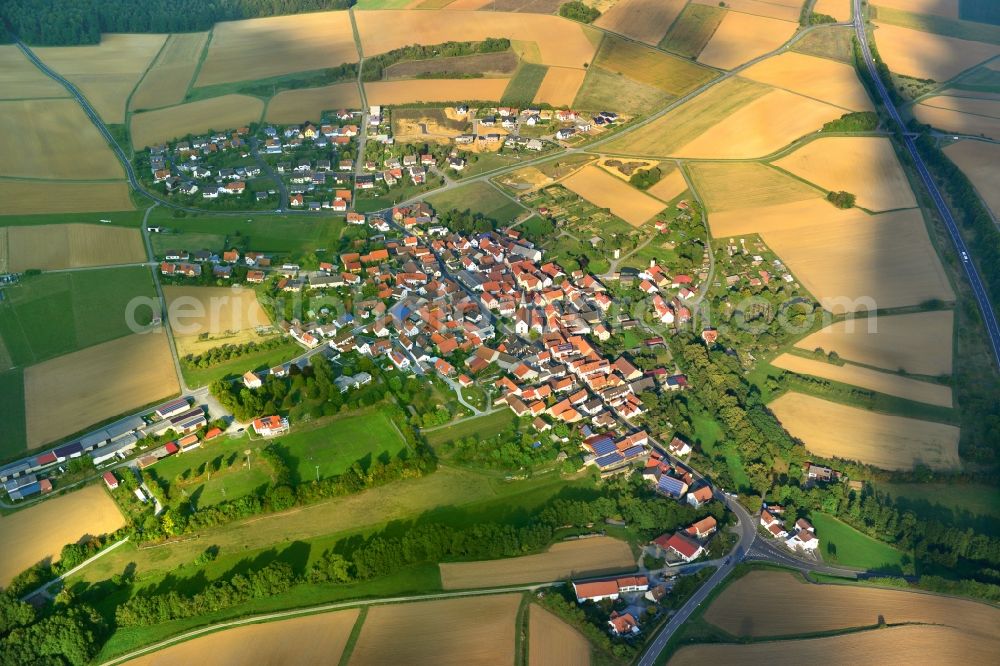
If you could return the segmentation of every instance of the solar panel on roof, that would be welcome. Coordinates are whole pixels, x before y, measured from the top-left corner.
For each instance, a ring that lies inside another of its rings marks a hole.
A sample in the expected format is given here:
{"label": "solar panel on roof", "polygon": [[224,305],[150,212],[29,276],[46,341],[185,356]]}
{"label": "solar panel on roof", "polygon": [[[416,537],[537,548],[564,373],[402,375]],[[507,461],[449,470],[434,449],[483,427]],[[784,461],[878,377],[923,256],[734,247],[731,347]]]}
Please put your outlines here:
{"label": "solar panel on roof", "polygon": [[615,452],[608,455],[601,457],[596,460],[597,465],[602,468],[612,466],[625,460],[619,453]]}
{"label": "solar panel on roof", "polygon": [[658,490],[669,494],[678,495],[683,491],[684,483],[677,479],[666,475],[662,475],[659,480],[657,486]]}
{"label": "solar panel on roof", "polygon": [[640,445],[636,445],[625,450],[622,454],[625,459],[630,459],[642,455],[645,451],[644,447]]}
{"label": "solar panel on roof", "polygon": [[604,456],[617,451],[612,439],[606,437],[595,441],[591,446],[597,456]]}

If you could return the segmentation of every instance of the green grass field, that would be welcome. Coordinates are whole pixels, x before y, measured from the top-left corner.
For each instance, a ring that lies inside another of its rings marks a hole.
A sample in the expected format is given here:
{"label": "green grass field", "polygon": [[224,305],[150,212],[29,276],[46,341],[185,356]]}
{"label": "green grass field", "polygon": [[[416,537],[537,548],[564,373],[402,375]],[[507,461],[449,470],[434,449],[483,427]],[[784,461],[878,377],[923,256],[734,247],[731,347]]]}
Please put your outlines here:
{"label": "green grass field", "polygon": [[574,108],[596,111],[613,109],[617,112],[631,115],[646,114],[655,109],[660,108],[672,99],[671,95],[659,88],[633,79],[619,73],[610,71],[598,66],[590,66],[574,101]]}
{"label": "green grass field", "polygon": [[659,47],[685,57],[696,59],[716,30],[726,14],[726,10],[718,7],[695,4],[689,4],[680,14],[661,41]]}
{"label": "green grass field", "polygon": [[101,224],[103,220],[108,220],[113,226],[140,227],[143,211],[124,211],[122,212],[76,213],[41,214],[23,215],[8,215],[0,216],[0,227],[13,226],[25,226],[74,223]]}
{"label": "green grass field", "polygon": [[249,370],[257,371],[267,369],[293,358],[302,353],[302,348],[290,339],[286,338],[282,345],[276,348],[245,355],[235,359],[218,364],[208,368],[192,368],[182,362],[181,367],[186,383],[190,386],[205,386],[218,379],[234,379],[242,375]]}
{"label": "green grass field", "polygon": [[983,484],[942,482],[944,483],[879,483],[878,488],[897,499],[904,499],[915,504],[939,505],[951,510],[968,512],[976,515],[1000,518],[1000,493],[996,488]]}
{"label": "green grass field", "polygon": [[908,556],[904,553],[872,538],[858,531],[835,518],[826,514],[816,513],[811,516],[817,535],[820,540],[820,551],[825,562],[879,571],[884,570],[900,573],[912,573],[912,565]]}
{"label": "green grass field", "polygon": [[517,106],[527,106],[531,104],[548,70],[548,66],[528,63],[523,63],[510,81],[501,98],[501,104]]}
{"label": "green grass field", "polygon": [[126,321],[126,306],[135,297],[155,298],[150,270],[144,266],[45,274],[26,278],[16,287],[5,289],[6,298],[0,305],[0,333],[15,366],[27,366],[67,353],[124,336],[132,332]]}
{"label": "green grass field", "polygon": [[443,427],[423,432],[430,446],[434,446],[471,436],[475,436],[481,439],[485,439],[495,436],[515,422],[514,413],[505,408],[498,411],[485,415],[467,420],[457,424]]}
{"label": "green grass field", "polygon": [[467,209],[495,220],[502,225],[508,224],[525,211],[509,198],[488,183],[480,181],[427,197],[426,201],[438,212],[453,210],[463,211]]}
{"label": "green grass field", "polygon": [[852,52],[852,46],[853,28],[846,26],[828,26],[814,29],[797,42],[791,49],[805,54],[834,59],[842,62],[851,63],[853,59]]}
{"label": "green grass field", "polygon": [[24,408],[23,371],[19,369],[13,369],[8,371],[0,373],[0,402],[3,406],[3,420],[4,426],[0,433],[0,460],[12,459],[24,454],[26,446],[26,426]]}
{"label": "green grass field", "polygon": [[313,480],[317,476],[324,478],[340,475],[358,461],[364,469],[377,459],[386,462],[398,456],[407,446],[385,413],[375,410],[368,413],[333,419],[317,427],[303,426],[301,430],[293,427],[290,434],[279,439],[274,444],[284,457],[297,481],[302,482]]}

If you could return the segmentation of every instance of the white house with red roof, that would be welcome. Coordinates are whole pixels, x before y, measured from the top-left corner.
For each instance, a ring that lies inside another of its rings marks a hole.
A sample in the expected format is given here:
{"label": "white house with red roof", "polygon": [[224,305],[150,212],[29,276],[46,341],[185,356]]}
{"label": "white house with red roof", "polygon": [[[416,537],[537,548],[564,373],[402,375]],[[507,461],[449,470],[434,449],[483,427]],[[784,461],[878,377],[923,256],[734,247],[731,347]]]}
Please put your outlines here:
{"label": "white house with red roof", "polygon": [[252,424],[253,430],[259,435],[263,437],[274,437],[288,432],[289,428],[289,422],[286,418],[275,415],[255,419]]}

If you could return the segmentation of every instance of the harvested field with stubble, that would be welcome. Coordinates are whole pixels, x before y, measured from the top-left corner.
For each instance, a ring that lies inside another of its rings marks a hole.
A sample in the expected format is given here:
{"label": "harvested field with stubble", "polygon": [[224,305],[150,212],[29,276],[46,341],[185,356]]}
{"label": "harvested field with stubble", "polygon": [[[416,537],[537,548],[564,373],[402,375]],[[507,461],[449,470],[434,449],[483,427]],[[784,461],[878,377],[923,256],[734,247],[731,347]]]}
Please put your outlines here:
{"label": "harvested field with stubble", "polygon": [[954,470],[960,467],[958,449],[959,429],[955,426],[878,413],[825,400],[797,392],[789,392],[767,405],[789,433],[802,441],[810,452],[823,457],[855,460],[889,470],[910,470],[918,463],[936,470]]}
{"label": "harvested field with stubble", "polygon": [[709,69],[687,60],[672,56],[638,43],[606,35],[592,65],[659,89],[673,97],[679,97],[705,83],[715,77],[716,73]]}
{"label": "harvested field with stubble", "polygon": [[860,663],[870,663],[874,655],[878,655],[878,664],[911,664],[926,660],[928,654],[932,654],[936,664],[960,666],[990,663],[1000,648],[1000,642],[971,636],[965,632],[951,627],[927,626],[899,626],[880,630],[873,630],[831,637],[741,645],[695,645],[682,648],[668,662],[669,666],[701,666],[705,664],[767,664],[771,666],[799,666],[804,663],[814,662],[832,666],[853,666]]}
{"label": "harvested field with stubble", "polygon": [[179,104],[183,101],[208,37],[207,31],[199,33],[171,34],[169,38],[150,69],[143,78],[132,97],[130,104],[131,110],[152,109]]}
{"label": "harvested field with stubble", "polygon": [[853,66],[814,56],[788,51],[762,61],[741,72],[741,76],[831,104],[853,111],[872,111],[874,107],[858,77]]}
{"label": "harvested field with stubble", "polygon": [[824,195],[819,190],[764,164],[753,162],[692,162],[687,166],[694,187],[705,203],[707,209],[712,213],[754,208],[805,200],[818,199]]}
{"label": "harvested field with stubble", "polygon": [[[816,0],[813,6],[813,13],[831,16],[839,22],[848,22],[852,17],[852,7],[851,0]],[[936,2],[941,0],[932,0]]]}
{"label": "harvested field with stubble", "polygon": [[1000,46],[949,37],[880,22],[876,22],[875,39],[879,53],[892,72],[919,78],[931,79],[940,82],[947,81],[959,73],[1000,53]]}
{"label": "harvested field with stubble", "polygon": [[265,78],[297,72],[336,67],[344,63],[357,62],[358,58],[348,11],[328,11],[215,23],[207,54],[196,82],[197,86]]}
{"label": "harvested field with stubble", "polygon": [[515,620],[521,597],[519,593],[375,606],[370,608],[350,660],[351,666],[380,666],[385,664],[452,666],[515,664]]}
{"label": "harvested field with stubble", "polygon": [[773,164],[830,191],[847,191],[856,195],[858,206],[877,212],[895,209],[916,207],[917,203],[906,176],[887,137],[830,137],[814,140]]}
{"label": "harvested field with stubble", "polygon": [[22,54],[15,45],[0,45],[0,99],[22,99],[52,97],[70,97],[68,91],[55,81],[44,74]]}
{"label": "harvested field with stubble", "polygon": [[936,376],[952,374],[952,341],[954,320],[953,312],[946,310],[877,317],[872,323],[875,330],[869,331],[869,321],[864,318],[837,322],[810,335],[796,343],[796,347],[811,351],[820,348],[826,352],[835,351],[842,359],[895,371],[901,369],[913,374]]}
{"label": "harvested field with stubble", "polygon": [[[259,339],[256,330],[260,327],[271,328],[271,323],[267,314],[259,304],[255,292],[250,289],[235,289],[228,287],[200,287],[166,286],[163,290],[166,301],[169,320],[179,355],[196,354],[224,344],[239,344]],[[208,339],[199,339],[204,334],[208,334]]]}
{"label": "harvested field with stubble", "polygon": [[507,51],[450,57],[440,57],[423,60],[406,60],[392,64],[384,70],[384,75],[387,80],[396,79],[418,78],[422,75],[467,74],[482,74],[487,76],[510,75],[517,69],[518,57],[511,49]]}
{"label": "harvested field with stubble", "polygon": [[544,553],[500,560],[448,563],[440,564],[442,586],[445,590],[544,582],[585,575],[598,575],[605,572],[618,572],[635,568],[635,558],[625,542],[609,537],[595,537],[556,543]]}
{"label": "harvested field with stubble", "polygon": [[0,539],[4,544],[4,556],[0,560],[0,586],[7,586],[16,575],[46,558],[58,561],[62,547],[90,536],[97,536],[115,531],[124,526],[125,522],[115,503],[108,495],[100,483],[44,501],[37,505],[10,515],[0,517]]}
{"label": "harvested field with stubble", "polygon": [[240,666],[244,664],[283,664],[291,660],[307,664],[335,663],[340,659],[359,614],[358,608],[260,624],[255,624],[228,629],[180,643],[126,662],[130,666],[171,666],[175,664],[195,663],[210,655],[213,666]]}
{"label": "harvested field with stubble", "polygon": [[920,14],[935,15],[955,19],[959,18],[959,0],[876,0],[872,3],[877,6]]}
{"label": "harvested field with stubble", "polygon": [[723,69],[731,69],[757,57],[776,49],[793,36],[799,23],[729,11],[715,31],[708,43],[698,56],[698,62]]}
{"label": "harvested field with stubble", "polygon": [[511,79],[505,78],[485,79],[428,79],[388,81],[365,83],[366,96],[369,104],[382,105],[397,105],[426,102],[495,101],[500,100]]}
{"label": "harvested field with stubble", "polygon": [[103,34],[100,44],[91,46],[45,47],[33,49],[40,59],[76,86],[87,99],[104,121],[110,123],[121,123],[125,121],[126,105],[129,96],[166,41],[167,36],[162,34]]}
{"label": "harvested field with stubble", "polygon": [[917,120],[935,127],[943,131],[991,138],[1000,140],[1000,100],[992,100],[935,96],[913,106],[912,111]]}
{"label": "harvested field with stubble", "polygon": [[686,0],[621,0],[604,13],[593,24],[605,29],[654,46],[658,44],[686,4]]}
{"label": "harvested field with stubble", "polygon": [[593,165],[589,165],[561,181],[567,188],[601,208],[609,208],[611,212],[637,228],[665,208],[663,203],[632,187],[620,179]]}
{"label": "harvested field with stubble", "polygon": [[147,257],[139,230],[130,228],[107,225],[77,224],[57,224],[53,225],[16,226],[8,228],[8,244],[9,270],[19,272],[32,268],[46,270],[144,262]]}
{"label": "harvested field with stubble", "polygon": [[259,121],[264,107],[263,101],[257,98],[243,95],[232,94],[131,115],[131,132],[133,147],[141,148],[170,141],[191,134],[205,132],[211,130],[226,130]]}
{"label": "harvested field with stubble", "polygon": [[109,146],[74,99],[43,99],[43,100],[0,101],[0,176],[49,179],[120,179],[125,177],[120,164]]}
{"label": "harvested field with stubble", "polygon": [[785,353],[770,362],[774,367],[804,375],[809,375],[831,380],[906,399],[949,408],[953,406],[952,391],[950,387],[850,364],[838,365],[822,360],[812,359]]}
{"label": "harvested field with stubble", "polygon": [[542,104],[548,104],[555,107],[567,107],[571,106],[587,74],[586,70],[571,68],[549,67],[541,83],[534,96],[533,103]]}
{"label": "harvested field with stubble", "polygon": [[665,170],[665,173],[658,182],[646,190],[647,193],[665,202],[668,202],[685,192],[689,187],[683,173],[676,167],[669,170]]}
{"label": "harvested field with stubble", "polygon": [[881,615],[887,624],[920,623],[952,626],[974,635],[995,640],[995,629],[1000,619],[1000,609],[968,600],[923,593],[849,585],[815,585],[804,582],[797,574],[775,571],[752,571],[729,585],[710,606],[704,617],[706,621],[735,636],[760,638],[793,635],[877,625]]}
{"label": "harvested field with stubble", "polygon": [[134,209],[129,193],[127,182],[75,183],[5,180],[0,180],[0,214],[6,215],[25,214],[120,211]]}
{"label": "harvested field with stubble", "polygon": [[553,614],[539,606],[532,604],[529,609],[528,666],[588,666],[590,662],[590,644],[582,634]]}
{"label": "harvested field with stubble", "polygon": [[496,11],[488,15],[471,12],[446,9],[414,11],[392,10],[358,11],[354,12],[365,55],[369,57],[412,44],[419,38],[419,44],[438,44],[450,41],[479,41],[492,37],[506,37],[512,40],[537,43],[541,64],[581,69],[593,59],[597,46],[584,32],[594,30],[574,21],[554,16]]}
{"label": "harvested field with stubble", "polygon": [[860,212],[843,216],[840,224],[813,224],[792,229],[762,233],[763,240],[786,264],[795,275],[825,308],[837,314],[864,309],[902,307],[916,305],[932,299],[951,302],[955,296],[928,236],[920,210],[910,210],[867,216]]}
{"label": "harvested field with stubble", "polygon": [[179,394],[179,386],[165,331],[160,328],[145,334],[135,334],[93,346],[28,367],[24,370],[26,424],[28,449],[34,448],[79,431],[93,424],[134,410],[161,399]]}
{"label": "harvested field with stubble", "polygon": [[[725,0],[725,7],[732,12],[737,12],[792,22],[799,22],[801,7],[803,0]],[[719,7],[719,0],[692,0],[693,3]]]}
{"label": "harvested field with stubble", "polygon": [[361,107],[360,92],[356,83],[352,81],[316,88],[289,90],[280,92],[272,98],[268,104],[265,115],[267,121],[277,123],[302,123],[308,120],[318,121],[323,111],[345,108],[352,109]]}
{"label": "harvested field with stubble", "polygon": [[993,212],[995,216],[1000,216],[1000,171],[997,167],[1000,162],[1000,145],[976,141],[962,141],[943,148],[946,154],[965,174],[972,181],[977,191]]}

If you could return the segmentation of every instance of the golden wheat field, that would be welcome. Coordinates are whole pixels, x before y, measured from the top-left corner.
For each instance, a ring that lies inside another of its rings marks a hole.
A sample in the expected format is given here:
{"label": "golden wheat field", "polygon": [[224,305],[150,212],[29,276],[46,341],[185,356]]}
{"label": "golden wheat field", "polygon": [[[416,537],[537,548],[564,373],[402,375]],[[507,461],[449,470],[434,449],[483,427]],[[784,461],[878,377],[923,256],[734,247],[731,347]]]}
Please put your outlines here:
{"label": "golden wheat field", "polygon": [[887,624],[920,623],[953,626],[969,633],[991,638],[995,637],[995,628],[1000,619],[1000,609],[973,601],[924,593],[849,585],[815,585],[804,582],[797,574],[775,571],[753,571],[730,584],[716,599],[705,614],[704,619],[734,636],[769,637],[828,631],[877,625],[881,616]]}
{"label": "golden wheat field", "polygon": [[874,107],[859,79],[853,66],[823,58],[789,51],[766,59],[744,70],[740,75],[755,81],[787,90],[853,111],[871,111]]}
{"label": "golden wheat field", "polygon": [[754,217],[746,209],[804,200],[814,200],[823,196],[820,191],[767,165],[755,162],[691,162],[687,167],[694,187],[711,213],[739,210],[743,216]]}
{"label": "golden wheat field", "polygon": [[554,581],[584,574],[595,575],[602,573],[627,570],[635,568],[635,559],[626,543],[609,537],[597,537],[556,543],[544,553],[500,560],[448,563],[439,564],[442,586],[445,590]]}
{"label": "golden wheat field", "polygon": [[4,544],[4,557],[0,559],[0,586],[7,586],[16,575],[44,559],[58,560],[62,547],[68,544],[78,542],[85,538],[113,532],[124,526],[125,522],[115,503],[105,491],[102,485],[90,485],[12,514],[0,517],[0,537]]}
{"label": "golden wheat field", "polygon": [[[725,8],[733,12],[738,12],[785,21],[798,22],[800,15],[802,1],[796,0],[786,0],[782,1],[766,0],[725,0]],[[692,4],[701,4],[716,7],[721,6],[717,0],[692,0]]]}
{"label": "golden wheat field", "polygon": [[1000,137],[1000,100],[992,100],[936,96],[912,107],[914,115],[919,121],[933,126],[944,131],[996,139]]}
{"label": "golden wheat field", "polygon": [[135,91],[130,102],[130,110],[152,109],[179,104],[183,101],[208,37],[207,32],[170,35],[150,69],[142,79]]}
{"label": "golden wheat field", "polygon": [[359,614],[358,608],[260,624],[251,624],[223,630],[180,643],[126,662],[130,666],[168,666],[202,661],[209,654],[213,666],[239,666],[243,664],[276,665],[292,661],[308,664],[335,663],[340,659]]}
{"label": "golden wheat field", "polygon": [[876,0],[872,3],[878,7],[884,7],[914,13],[940,16],[955,19],[959,18],[958,8],[959,0]]}
{"label": "golden wheat field", "polygon": [[877,212],[894,209],[915,207],[917,203],[906,176],[888,138],[874,137],[828,137],[818,139],[803,146],[774,164],[804,179],[831,191],[849,191],[857,196],[857,205]]}
{"label": "golden wheat field", "polygon": [[555,107],[567,107],[571,105],[586,75],[586,70],[572,68],[550,67],[546,73],[535,95],[533,102],[539,104],[548,104]]}
{"label": "golden wheat field", "polygon": [[588,165],[563,180],[562,184],[582,197],[599,207],[610,209],[612,213],[634,226],[640,226],[664,208],[663,203],[634,188],[596,166]]}
{"label": "golden wheat field", "polygon": [[0,99],[19,99],[53,97],[69,97],[68,91],[55,81],[45,75],[21,53],[15,45],[0,45]]}
{"label": "golden wheat field", "polygon": [[919,463],[936,470],[952,470],[960,467],[958,451],[959,429],[955,426],[878,413],[825,400],[796,392],[789,392],[767,405],[789,433],[802,441],[810,452],[823,457],[855,460],[889,470],[909,470]]}
{"label": "golden wheat field", "polygon": [[787,230],[762,232],[762,239],[787,265],[794,274],[825,308],[836,314],[865,310],[912,306],[931,299],[954,301],[954,293],[932,246],[919,210],[913,209],[874,216],[848,215],[837,225],[815,224]]}
{"label": "golden wheat field", "polygon": [[132,210],[134,206],[129,195],[128,184],[123,182],[79,183],[0,180],[0,215],[78,212],[95,212]]}
{"label": "golden wheat field", "polygon": [[205,132],[212,130],[227,130],[260,120],[264,105],[262,100],[249,96],[232,94],[131,115],[131,132],[133,145],[138,148],[164,143],[191,134]]}
{"label": "golden wheat field", "polygon": [[431,665],[438,666],[497,665],[514,663],[515,641],[515,619],[521,599],[520,594],[506,594],[375,606],[370,608],[350,660],[351,666],[373,666],[385,664]]}
{"label": "golden wheat field", "polygon": [[621,0],[615,4],[595,21],[594,25],[651,45],[657,45],[686,4],[686,0]]}
{"label": "golden wheat field", "polygon": [[52,225],[15,226],[8,227],[9,270],[20,272],[32,268],[46,270],[144,262],[147,255],[138,229],[106,225],[84,224],[56,224]]}
{"label": "golden wheat field", "polygon": [[265,78],[297,72],[328,68],[359,61],[349,15],[346,11],[329,11],[222,22],[215,24],[206,57],[197,78],[196,86],[206,86],[214,84]]}
{"label": "golden wheat field", "polygon": [[719,237],[738,236],[754,233],[774,233],[822,225],[840,224],[870,218],[858,209],[840,210],[818,196],[794,201],[750,208],[738,207],[713,213],[709,219],[713,236]]}
{"label": "golden wheat field", "polygon": [[785,353],[770,362],[773,366],[795,373],[823,378],[906,399],[951,408],[953,404],[951,387],[914,379],[851,364],[837,365],[822,360],[812,359]]}
{"label": "golden wheat field", "polygon": [[41,99],[41,100],[0,101],[0,176],[49,179],[120,179],[124,177],[122,168],[111,149],[74,99]]}
{"label": "golden wheat field", "polygon": [[25,411],[28,449],[35,448],[117,415],[124,414],[179,392],[177,377],[166,335],[161,328],[146,334],[135,334],[93,346],[28,367],[24,372]]}
{"label": "golden wheat field", "polygon": [[731,69],[778,48],[793,35],[798,27],[797,23],[730,11],[726,15],[705,47],[698,56],[698,62],[723,69]]}
{"label": "golden wheat field", "polygon": [[361,107],[360,92],[356,83],[346,82],[318,88],[289,90],[281,92],[271,98],[266,110],[266,121],[278,123],[301,123],[307,120],[319,121],[323,111],[343,109],[356,109]]}
{"label": "golden wheat field", "polygon": [[257,330],[272,327],[269,317],[259,304],[254,290],[225,287],[196,287],[166,286],[163,290],[172,331],[179,355],[198,354],[224,344],[240,344],[261,339]]}
{"label": "golden wheat field", "polygon": [[647,193],[667,203],[684,192],[688,189],[688,185],[681,170],[675,167],[669,170],[664,169],[665,173],[659,181],[646,190]]}
{"label": "golden wheat field", "polygon": [[981,196],[996,216],[1000,216],[1000,171],[997,167],[1000,162],[1000,145],[976,141],[962,141],[945,147],[944,151],[951,160],[955,162],[972,182]]}
{"label": "golden wheat field", "polygon": [[849,319],[833,323],[799,341],[795,347],[812,351],[819,348],[828,353],[834,350],[842,359],[895,371],[901,369],[911,373],[931,376],[950,375],[952,371],[952,341],[954,318],[952,312],[945,310],[876,317],[869,320],[865,318]]}
{"label": "golden wheat field", "polygon": [[1000,46],[949,37],[932,33],[876,22],[875,39],[879,53],[892,72],[942,82],[950,79],[959,73],[1000,53]]}
{"label": "golden wheat field", "polygon": [[493,12],[486,14],[446,9],[414,11],[390,10],[358,11],[354,12],[365,56],[369,57],[415,43],[438,44],[450,41],[478,41],[491,37],[504,36],[512,40],[536,43],[541,63],[553,66],[581,68],[592,61],[597,45],[585,33],[593,29],[571,20],[549,15],[523,13]]}
{"label": "golden wheat field", "polygon": [[528,666],[588,666],[590,662],[590,644],[584,636],[553,614],[539,606],[532,604],[529,611]]}
{"label": "golden wheat field", "polygon": [[852,9],[851,0],[816,0],[813,9],[814,13],[831,16],[839,22],[846,22],[851,20],[852,16]]}
{"label": "golden wheat field", "polygon": [[499,101],[510,80],[506,78],[481,79],[421,79],[373,82],[364,84],[367,99],[370,104],[385,105],[396,105],[423,102],[455,102],[464,100],[479,101]]}
{"label": "golden wheat field", "polygon": [[880,665],[902,666],[920,662],[932,654],[935,663],[950,666],[991,663],[1000,647],[1000,641],[971,636],[965,632],[951,627],[929,626],[899,626],[832,637],[760,643],[747,645],[695,645],[682,648],[668,662],[669,666],[698,666],[723,663],[746,664],[767,664],[771,666],[797,666],[811,662],[834,666],[853,666],[860,663],[869,663],[875,655]]}
{"label": "golden wheat field", "polygon": [[128,97],[167,39],[167,35],[145,34],[103,34],[100,44],[91,46],[51,47],[36,48],[35,52],[41,60],[75,85],[86,98],[106,123],[124,123]]}

